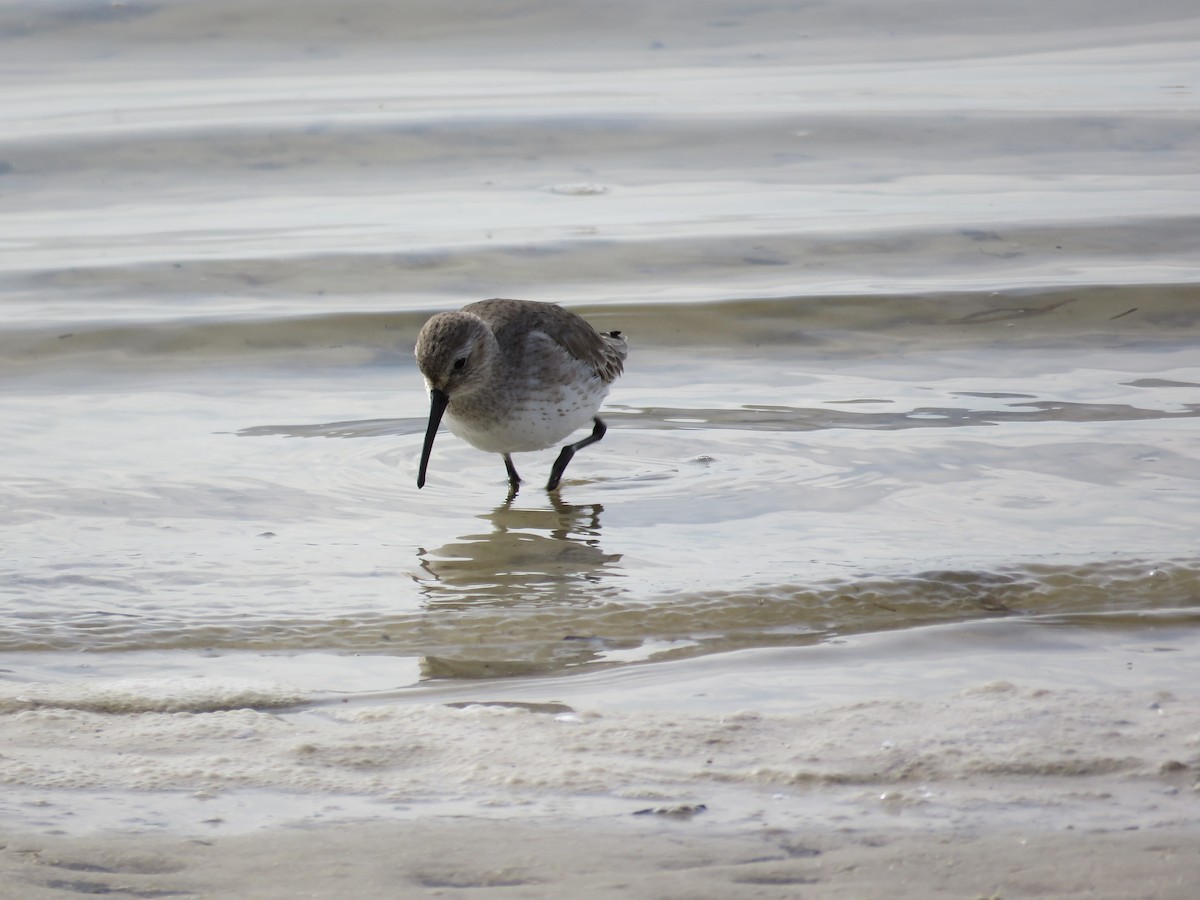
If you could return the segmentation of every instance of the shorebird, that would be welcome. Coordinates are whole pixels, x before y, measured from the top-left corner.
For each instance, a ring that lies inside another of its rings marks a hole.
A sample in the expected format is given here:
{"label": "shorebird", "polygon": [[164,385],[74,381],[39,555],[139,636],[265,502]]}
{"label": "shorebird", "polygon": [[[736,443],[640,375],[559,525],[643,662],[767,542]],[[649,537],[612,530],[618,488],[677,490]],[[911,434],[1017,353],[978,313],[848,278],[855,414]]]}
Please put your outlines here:
{"label": "shorebird", "polygon": [[551,303],[509,299],[491,299],[466,305],[462,310],[437,314],[428,320],[418,336],[415,354],[429,393],[431,407],[417,478],[418,489],[424,486],[433,442],[444,414],[450,431],[480,450],[502,454],[513,493],[521,483],[510,454],[549,448],[583,427],[593,426],[590,436],[563,447],[552,468],[546,490],[556,491],[565,469],[577,451],[602,439],[607,427],[596,414],[613,381],[622,373],[628,347],[620,331],[598,332],[578,315]]}

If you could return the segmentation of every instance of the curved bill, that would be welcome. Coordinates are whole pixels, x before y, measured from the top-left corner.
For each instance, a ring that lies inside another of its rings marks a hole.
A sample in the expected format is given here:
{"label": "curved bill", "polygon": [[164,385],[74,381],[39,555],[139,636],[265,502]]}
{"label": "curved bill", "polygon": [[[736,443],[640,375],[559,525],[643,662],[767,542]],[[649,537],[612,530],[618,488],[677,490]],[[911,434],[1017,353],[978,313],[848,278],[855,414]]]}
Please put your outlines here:
{"label": "curved bill", "polygon": [[419,489],[423,487],[426,479],[426,471],[435,437],[441,420],[450,398],[445,392],[438,389],[430,389],[431,409],[418,472],[417,485]]}

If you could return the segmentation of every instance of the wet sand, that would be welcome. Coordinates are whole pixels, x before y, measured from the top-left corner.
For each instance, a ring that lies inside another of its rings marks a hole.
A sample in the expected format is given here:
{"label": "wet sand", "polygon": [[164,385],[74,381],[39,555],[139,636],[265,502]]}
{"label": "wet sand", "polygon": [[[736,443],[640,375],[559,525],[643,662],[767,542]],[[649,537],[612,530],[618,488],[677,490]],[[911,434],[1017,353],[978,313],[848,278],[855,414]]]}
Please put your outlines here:
{"label": "wet sand", "polygon": [[264,833],[225,839],[7,837],[0,856],[0,897],[52,900],[80,894],[152,897],[230,897],[264,900],[338,896],[359,898],[484,896],[502,898],[805,898],[859,900],[906,898],[1108,900],[1192,900],[1200,874],[1200,834],[1195,830],[952,833],[933,837],[896,830],[776,832],[766,827],[755,833],[704,833],[692,822],[671,823],[638,830],[600,825],[431,821],[420,824],[365,825]]}
{"label": "wet sand", "polygon": [[[513,700],[435,706],[357,701],[275,713],[244,708],[196,714],[169,711],[128,716],[55,707],[49,696],[6,718],[5,765],[41,787],[7,797],[7,815],[31,824],[0,839],[0,897],[41,898],[83,893],[215,897],[447,896],[468,888],[496,897],[989,897],[1189,898],[1200,875],[1200,705],[1194,696],[1147,690],[1105,692],[1031,687],[1000,681],[914,700],[886,694],[838,705],[814,704],[806,714],[745,710],[721,715]],[[96,829],[117,797],[126,811],[121,826]],[[74,735],[70,749],[58,747],[63,733]],[[681,694],[704,686],[680,682]],[[190,741],[178,743],[181,720]]]}

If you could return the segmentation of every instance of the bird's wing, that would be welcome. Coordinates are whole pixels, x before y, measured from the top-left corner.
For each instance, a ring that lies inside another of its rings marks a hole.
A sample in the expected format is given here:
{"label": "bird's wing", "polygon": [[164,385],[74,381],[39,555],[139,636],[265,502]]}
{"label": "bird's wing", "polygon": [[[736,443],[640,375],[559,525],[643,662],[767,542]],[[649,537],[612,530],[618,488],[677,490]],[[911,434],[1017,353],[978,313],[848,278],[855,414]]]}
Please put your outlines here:
{"label": "bird's wing", "polygon": [[556,304],[532,301],[505,301],[485,300],[466,306],[463,311],[475,313],[488,322],[499,339],[502,331],[516,327],[545,334],[569,354],[591,368],[604,382],[611,383],[622,374],[624,361],[627,355],[627,342],[620,332],[598,333],[586,320]]}
{"label": "bird's wing", "polygon": [[583,320],[578,319],[584,326],[552,334],[555,341],[568,353],[588,365],[605,383],[612,383],[622,374],[624,361],[627,355],[627,345],[624,337],[618,333],[599,333]]}

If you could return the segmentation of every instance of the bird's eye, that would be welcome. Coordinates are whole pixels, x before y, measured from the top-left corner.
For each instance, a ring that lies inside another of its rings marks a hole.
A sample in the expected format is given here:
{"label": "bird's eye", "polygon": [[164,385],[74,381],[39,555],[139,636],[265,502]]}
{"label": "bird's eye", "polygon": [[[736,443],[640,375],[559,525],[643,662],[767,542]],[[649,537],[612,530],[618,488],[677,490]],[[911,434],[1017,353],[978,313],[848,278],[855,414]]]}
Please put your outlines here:
{"label": "bird's eye", "polygon": [[452,368],[457,371],[462,370],[466,366],[467,360],[465,357],[461,357],[454,360]]}

